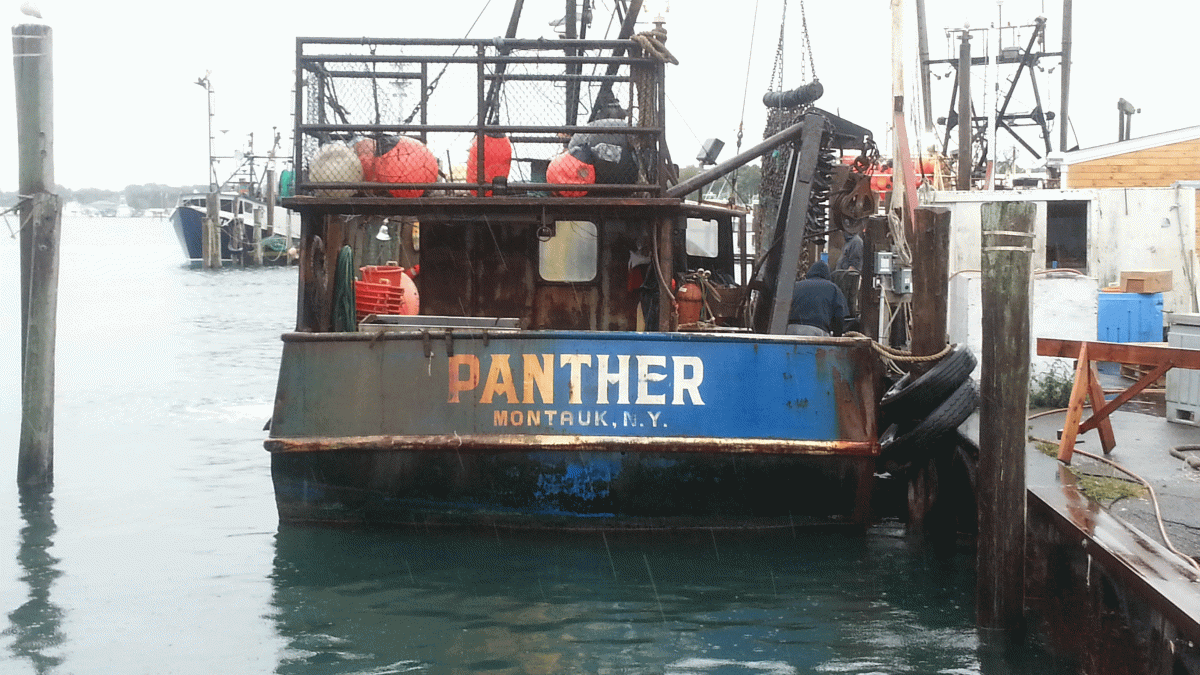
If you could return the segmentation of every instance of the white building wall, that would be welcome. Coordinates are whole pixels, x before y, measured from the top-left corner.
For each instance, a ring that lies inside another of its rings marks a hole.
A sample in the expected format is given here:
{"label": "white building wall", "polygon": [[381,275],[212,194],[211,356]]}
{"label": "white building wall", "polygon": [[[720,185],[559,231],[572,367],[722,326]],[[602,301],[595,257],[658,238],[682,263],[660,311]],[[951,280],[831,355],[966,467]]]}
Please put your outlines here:
{"label": "white building wall", "polygon": [[1005,201],[1032,201],[1036,206],[1033,269],[1044,270],[1046,258],[1046,204],[1050,201],[1088,201],[1088,275],[1096,278],[1099,288],[1118,283],[1121,270],[1172,270],[1174,290],[1164,293],[1164,312],[1196,312],[1200,306],[1197,301],[1195,236],[1196,190],[1184,187],[1168,188],[1132,188],[1092,190],[1031,190],[988,192],[936,192],[929,195],[926,205],[947,208],[951,210],[950,274],[981,268],[981,205],[986,202]]}
{"label": "white building wall", "polygon": [[[1050,272],[1036,274],[1033,279],[1030,346],[1033,374],[1044,373],[1055,362],[1069,360],[1036,356],[1036,339],[1040,337],[1074,340],[1095,340],[1097,335],[1097,283],[1095,279],[1067,272]],[[977,270],[958,273],[951,278],[948,301],[948,335],[950,343],[966,343],[977,356],[982,353],[983,317],[981,298],[981,275]],[[981,364],[976,367],[974,378],[979,379]]]}

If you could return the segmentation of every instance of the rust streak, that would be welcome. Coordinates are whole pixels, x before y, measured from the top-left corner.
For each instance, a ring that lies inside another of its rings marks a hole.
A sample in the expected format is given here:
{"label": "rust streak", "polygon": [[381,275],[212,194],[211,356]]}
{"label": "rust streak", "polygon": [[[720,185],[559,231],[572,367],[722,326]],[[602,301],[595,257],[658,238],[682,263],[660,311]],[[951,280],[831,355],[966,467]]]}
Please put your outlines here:
{"label": "rust streak", "polygon": [[878,441],[803,441],[772,439],[660,438],[632,437],[603,437],[530,435],[526,436],[470,435],[451,435],[416,436],[365,436],[326,438],[275,438],[266,440],[263,445],[269,452],[280,453],[342,451],[407,451],[424,452],[455,451],[498,452],[530,452],[556,450],[603,452],[711,453],[717,454],[841,456],[872,457],[879,455]]}

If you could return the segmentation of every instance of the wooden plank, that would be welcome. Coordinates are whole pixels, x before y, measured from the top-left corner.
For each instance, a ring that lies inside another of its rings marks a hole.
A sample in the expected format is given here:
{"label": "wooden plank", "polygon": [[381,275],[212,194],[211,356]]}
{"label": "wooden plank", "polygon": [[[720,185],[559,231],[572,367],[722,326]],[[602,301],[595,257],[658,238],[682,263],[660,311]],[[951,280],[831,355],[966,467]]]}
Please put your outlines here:
{"label": "wooden plank", "polygon": [[1089,362],[1086,373],[1088,390],[1093,412],[1092,418],[1087,421],[1091,423],[1095,420],[1094,425],[1098,430],[1104,454],[1109,454],[1115,447],[1115,438],[1108,412],[1104,412],[1106,401],[1103,390],[1099,382],[1097,369],[1094,362]]}
{"label": "wooden plank", "polygon": [[[1200,350],[1186,349],[1149,345],[1087,341],[1088,353],[1092,360],[1099,361],[1155,366],[1170,362],[1176,368],[1200,369]],[[1066,358],[1077,358],[1080,348],[1086,342],[1051,338],[1037,338],[1037,354],[1043,356],[1052,356]]]}
{"label": "wooden plank", "polygon": [[1172,169],[1177,169],[1184,173],[1192,173],[1200,163],[1196,157],[1168,156],[1161,157],[1143,157],[1139,158],[1125,157],[1111,158],[1101,162],[1072,166],[1070,172],[1088,173],[1111,170],[1115,167],[1141,169],[1155,169],[1159,170]]}
{"label": "wooden plank", "polygon": [[1172,364],[1168,363],[1160,365],[1147,373],[1137,382],[1122,392],[1111,401],[1106,402],[1098,411],[1094,406],[1092,418],[1080,425],[1079,432],[1083,433],[1096,427],[1099,418],[1106,417],[1157,380],[1171,368]]}
{"label": "wooden plank", "polygon": [[[1066,464],[1070,463],[1087,394],[1086,373],[1089,363],[1088,343],[1081,343],[1076,355],[1077,359],[1075,376],[1059,446],[1058,460]],[[1039,349],[1041,341],[1039,338]]]}

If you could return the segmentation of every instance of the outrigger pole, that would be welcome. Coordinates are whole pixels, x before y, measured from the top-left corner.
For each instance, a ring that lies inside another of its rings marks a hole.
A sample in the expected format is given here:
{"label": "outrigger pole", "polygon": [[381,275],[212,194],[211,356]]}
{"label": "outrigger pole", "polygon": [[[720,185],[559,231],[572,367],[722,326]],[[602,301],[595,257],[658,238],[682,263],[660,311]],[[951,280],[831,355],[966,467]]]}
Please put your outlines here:
{"label": "outrigger pole", "polygon": [[[498,122],[499,92],[502,82],[501,77],[506,69],[506,62],[496,63],[496,78],[492,80],[486,99],[486,106],[484,118],[479,120],[480,125]],[[505,39],[515,39],[520,17],[523,7],[523,0],[516,0],[505,35]]]}

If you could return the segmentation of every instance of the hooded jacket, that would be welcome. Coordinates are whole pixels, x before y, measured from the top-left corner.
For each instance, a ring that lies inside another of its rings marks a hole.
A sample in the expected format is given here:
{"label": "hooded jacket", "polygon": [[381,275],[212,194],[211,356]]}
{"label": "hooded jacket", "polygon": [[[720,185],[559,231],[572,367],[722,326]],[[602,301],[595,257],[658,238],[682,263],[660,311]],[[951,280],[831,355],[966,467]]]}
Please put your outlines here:
{"label": "hooded jacket", "polygon": [[818,261],[809,268],[805,278],[795,283],[788,324],[803,324],[818,327],[835,336],[841,336],[843,329],[843,323],[848,312],[845,298],[841,290],[831,280],[831,275],[828,264],[823,261]]}

